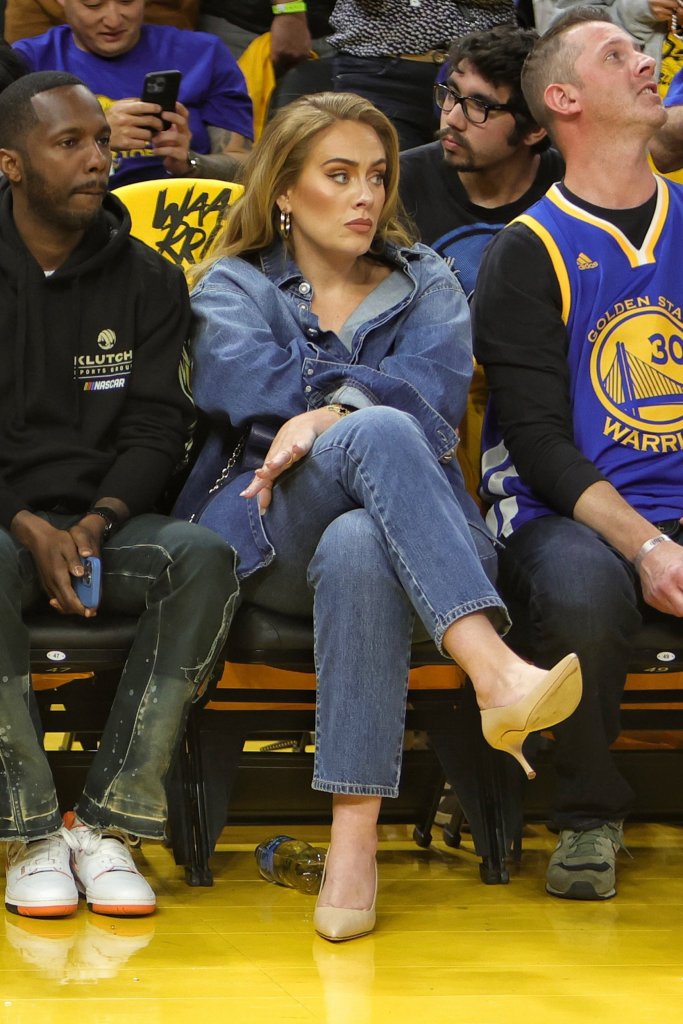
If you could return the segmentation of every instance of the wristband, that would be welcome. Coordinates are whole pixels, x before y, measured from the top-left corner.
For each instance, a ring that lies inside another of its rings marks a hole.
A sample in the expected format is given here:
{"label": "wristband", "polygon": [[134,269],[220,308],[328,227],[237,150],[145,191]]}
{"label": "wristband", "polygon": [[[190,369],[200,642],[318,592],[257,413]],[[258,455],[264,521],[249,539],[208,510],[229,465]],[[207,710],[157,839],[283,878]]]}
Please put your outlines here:
{"label": "wristband", "polygon": [[665,534],[661,533],[648,540],[643,544],[635,557],[633,564],[637,572],[639,572],[643,559],[654,547],[663,542],[671,542],[671,538]]}
{"label": "wristband", "polygon": [[350,414],[353,410],[346,406],[336,403],[330,403],[323,407],[336,412],[340,419]]}
{"label": "wristband", "polygon": [[273,15],[289,14],[294,13],[302,13],[307,11],[307,4],[302,0],[286,0],[286,2],[270,4]]}

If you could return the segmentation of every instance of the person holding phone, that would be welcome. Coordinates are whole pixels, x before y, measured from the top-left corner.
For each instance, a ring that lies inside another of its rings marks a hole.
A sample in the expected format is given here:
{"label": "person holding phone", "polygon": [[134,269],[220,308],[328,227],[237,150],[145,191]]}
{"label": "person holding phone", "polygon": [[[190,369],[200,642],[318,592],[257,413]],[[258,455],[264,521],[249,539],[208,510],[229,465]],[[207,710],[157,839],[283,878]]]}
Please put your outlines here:
{"label": "person holding phone", "polygon": [[[169,176],[208,177],[235,180],[253,139],[253,112],[244,77],[226,46],[214,36],[161,25],[143,24],[145,0],[59,0],[67,23],[34,38],[19,40],[15,45],[32,71],[63,70],[78,76],[99,97],[111,130],[111,147],[115,151],[110,178],[111,189],[137,181]],[[171,109],[142,95],[145,75],[169,69],[180,72],[179,94]]]}
{"label": "person holding phone", "polygon": [[[80,892],[96,914],[147,915],[155,909],[155,893],[136,868],[126,837],[164,838],[166,814],[165,780],[194,694],[208,678],[223,643],[236,590],[233,552],[212,532],[156,514],[154,506],[183,456],[193,410],[179,380],[179,364],[189,325],[189,300],[182,272],[130,235],[130,219],[119,199],[107,193],[110,130],[97,99],[78,79],[61,71],[25,75],[0,94],[0,267],[0,317],[5,357],[0,363],[0,778],[0,839],[7,851],[5,903],[10,911],[29,917],[59,917],[76,911]],[[29,676],[29,639],[23,613],[49,605],[57,613],[85,618],[119,612],[136,617],[136,632],[103,735],[68,827],[63,826],[52,776],[34,725],[37,717]]]}

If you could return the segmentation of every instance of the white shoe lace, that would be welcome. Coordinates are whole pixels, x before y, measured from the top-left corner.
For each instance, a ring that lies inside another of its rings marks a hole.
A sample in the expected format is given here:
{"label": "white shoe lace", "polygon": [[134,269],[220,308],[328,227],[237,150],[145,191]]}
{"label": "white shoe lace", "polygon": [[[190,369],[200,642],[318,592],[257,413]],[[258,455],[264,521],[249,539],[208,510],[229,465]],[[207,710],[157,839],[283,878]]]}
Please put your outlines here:
{"label": "white shoe lace", "polygon": [[[87,855],[97,854],[107,860],[109,869],[122,869],[138,872],[129,852],[127,838],[125,833],[112,830],[95,829],[85,825],[78,825],[71,829],[62,828],[61,833],[68,846],[76,853],[81,853]],[[106,847],[102,847],[103,841],[110,840]]]}
{"label": "white shoe lace", "polygon": [[47,870],[64,870],[64,851],[61,841],[62,837],[61,832],[42,840],[37,840],[27,844],[22,842],[15,841],[8,844],[7,849],[7,867],[13,867],[22,861],[30,863],[31,871],[36,872]]}

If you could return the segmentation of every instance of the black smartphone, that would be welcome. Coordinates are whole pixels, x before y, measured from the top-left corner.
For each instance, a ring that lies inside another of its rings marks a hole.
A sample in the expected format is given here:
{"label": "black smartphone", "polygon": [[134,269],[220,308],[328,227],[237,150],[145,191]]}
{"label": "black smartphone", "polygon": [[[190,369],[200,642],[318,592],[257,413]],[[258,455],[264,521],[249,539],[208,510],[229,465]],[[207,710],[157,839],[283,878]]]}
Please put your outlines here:
{"label": "black smartphone", "polygon": [[[146,102],[159,104],[163,111],[174,112],[182,76],[179,70],[166,70],[164,71],[152,72],[145,75],[141,99]],[[162,118],[163,129],[170,127],[170,123]]]}
{"label": "black smartphone", "polygon": [[101,562],[98,557],[87,557],[82,560],[85,575],[81,577],[73,577],[73,585],[75,593],[85,608],[95,609],[99,606],[101,595]]}

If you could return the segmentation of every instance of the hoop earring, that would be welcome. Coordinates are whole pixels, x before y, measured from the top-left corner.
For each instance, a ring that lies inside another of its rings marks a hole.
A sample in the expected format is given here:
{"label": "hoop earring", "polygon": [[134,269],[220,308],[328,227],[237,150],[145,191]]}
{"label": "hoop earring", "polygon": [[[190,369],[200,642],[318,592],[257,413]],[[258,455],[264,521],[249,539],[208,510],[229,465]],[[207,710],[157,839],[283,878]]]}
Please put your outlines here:
{"label": "hoop earring", "polygon": [[283,238],[286,239],[290,236],[291,230],[291,213],[280,210],[280,232]]}

